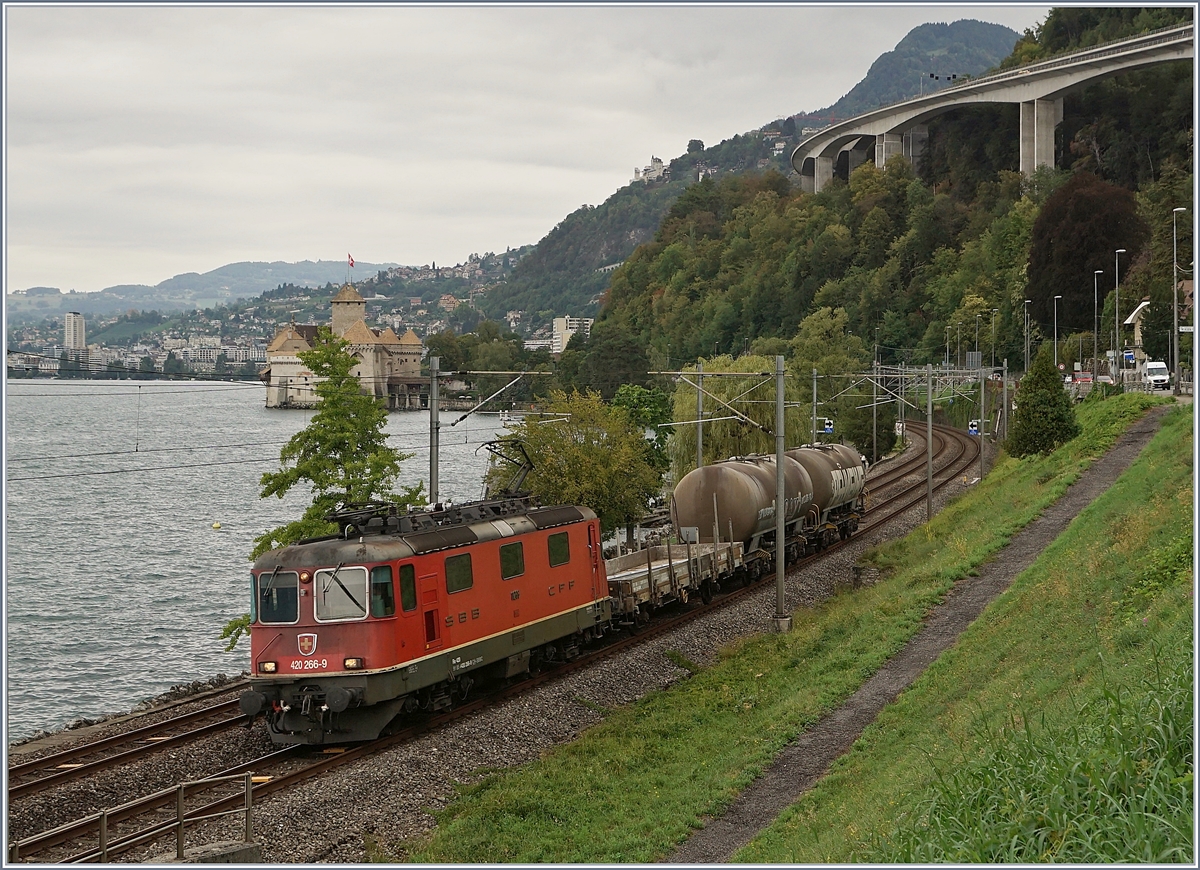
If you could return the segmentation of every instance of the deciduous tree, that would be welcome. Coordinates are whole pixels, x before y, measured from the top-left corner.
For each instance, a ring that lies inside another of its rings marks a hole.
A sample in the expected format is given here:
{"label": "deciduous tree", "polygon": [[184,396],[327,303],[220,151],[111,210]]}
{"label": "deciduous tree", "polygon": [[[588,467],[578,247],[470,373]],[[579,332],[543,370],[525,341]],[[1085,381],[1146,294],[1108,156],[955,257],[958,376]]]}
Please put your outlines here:
{"label": "deciduous tree", "polygon": [[[585,393],[553,391],[543,414],[526,416],[514,429],[512,438],[523,443],[534,467],[525,480],[525,487],[544,504],[574,504],[586,506],[596,512],[604,530],[609,531],[640,518],[645,512],[648,499],[659,491],[660,475],[651,465],[642,429],[632,423],[626,408],[605,404],[596,392]],[[488,472],[489,486],[506,481],[508,469],[495,467]]]}

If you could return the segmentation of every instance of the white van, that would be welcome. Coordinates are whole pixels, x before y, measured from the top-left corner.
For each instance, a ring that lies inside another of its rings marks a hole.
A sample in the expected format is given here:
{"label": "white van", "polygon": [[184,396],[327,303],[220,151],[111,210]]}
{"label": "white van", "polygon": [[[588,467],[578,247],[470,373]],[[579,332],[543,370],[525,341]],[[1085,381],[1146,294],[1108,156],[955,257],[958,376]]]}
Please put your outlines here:
{"label": "white van", "polygon": [[1170,378],[1167,366],[1164,362],[1158,361],[1148,361],[1143,368],[1143,385],[1150,389],[1168,389],[1170,382]]}

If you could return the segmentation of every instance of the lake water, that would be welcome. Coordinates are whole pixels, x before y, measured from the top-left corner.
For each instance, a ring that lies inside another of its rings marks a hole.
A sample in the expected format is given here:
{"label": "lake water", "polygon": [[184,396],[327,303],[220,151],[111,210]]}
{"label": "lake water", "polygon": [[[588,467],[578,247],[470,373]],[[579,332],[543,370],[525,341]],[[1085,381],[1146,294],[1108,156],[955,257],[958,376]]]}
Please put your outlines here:
{"label": "lake water", "polygon": [[[283,499],[259,499],[260,474],[279,468],[278,449],[310,420],[309,412],[265,409],[262,385],[197,382],[108,382],[28,380],[7,382],[5,417],[5,692],[7,741],[78,719],[126,709],[173,686],[223,672],[232,676],[249,666],[247,644],[227,654],[218,635],[225,622],[249,609],[249,553],[256,535],[300,516],[311,495],[301,484]],[[460,413],[441,413],[438,489],[442,498],[463,501],[480,498],[488,454],[478,445],[503,433],[496,415],[475,415],[451,428]],[[415,455],[404,463],[403,484],[429,480],[428,412],[406,412],[388,416],[389,444]]]}

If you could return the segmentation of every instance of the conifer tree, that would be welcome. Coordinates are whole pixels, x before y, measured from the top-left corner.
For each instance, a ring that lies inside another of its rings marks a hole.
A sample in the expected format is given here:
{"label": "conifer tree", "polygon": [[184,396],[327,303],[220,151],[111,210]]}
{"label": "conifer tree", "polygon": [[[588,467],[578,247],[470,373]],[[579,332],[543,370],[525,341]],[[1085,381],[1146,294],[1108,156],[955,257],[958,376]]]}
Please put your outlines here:
{"label": "conifer tree", "polygon": [[[347,343],[322,326],[312,350],[299,353],[299,357],[318,379],[313,389],[322,401],[306,427],[291,438],[280,451],[281,470],[262,474],[260,497],[281,497],[302,481],[310,484],[314,499],[301,518],[258,536],[249,558],[253,560],[266,551],[306,538],[333,533],[338,527],[325,519],[326,515],[350,504],[383,501],[404,505],[420,503],[424,485],[420,484],[395,492],[401,461],[411,457],[386,444],[387,409],[380,400],[363,392],[359,379],[351,372],[357,361],[347,350]],[[219,637],[228,640],[226,651],[232,650],[250,625],[249,613],[228,622]]]}
{"label": "conifer tree", "polygon": [[1048,453],[1077,436],[1081,430],[1076,418],[1070,397],[1063,388],[1062,377],[1054,365],[1049,343],[1043,345],[1029,371],[1020,382],[1010,434],[1004,446],[1010,455],[1019,458],[1031,455]]}

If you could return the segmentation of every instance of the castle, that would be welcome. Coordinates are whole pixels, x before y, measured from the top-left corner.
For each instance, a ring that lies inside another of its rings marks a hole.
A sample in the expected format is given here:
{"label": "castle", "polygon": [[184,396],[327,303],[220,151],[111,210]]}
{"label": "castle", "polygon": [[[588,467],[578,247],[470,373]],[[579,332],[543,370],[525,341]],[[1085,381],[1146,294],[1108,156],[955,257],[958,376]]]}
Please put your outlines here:
{"label": "castle", "polygon": [[[349,343],[348,351],[357,359],[352,372],[360,381],[364,392],[386,400],[389,410],[419,409],[427,404],[427,387],[424,396],[421,389],[428,381],[420,376],[420,367],[425,348],[420,338],[410,329],[400,338],[389,328],[374,330],[365,324],[366,304],[363,298],[350,284],[345,284],[331,302],[331,329],[334,334]],[[318,330],[318,325],[290,323],[279,330],[267,349],[267,366],[259,373],[267,388],[266,407],[271,408],[308,408],[318,404],[319,398],[314,390],[315,376],[301,361],[299,353],[312,349]]]}

